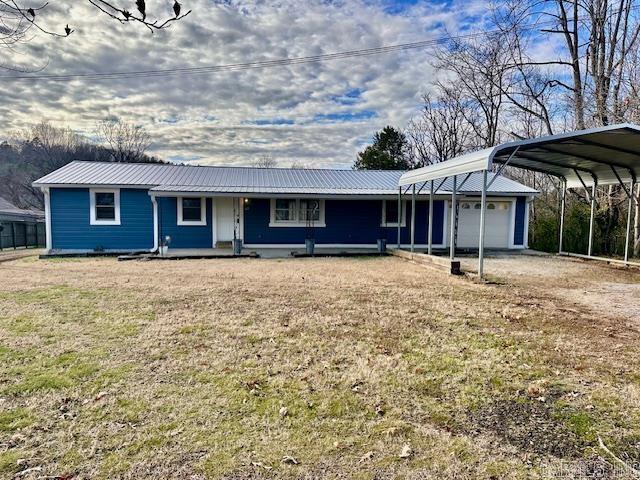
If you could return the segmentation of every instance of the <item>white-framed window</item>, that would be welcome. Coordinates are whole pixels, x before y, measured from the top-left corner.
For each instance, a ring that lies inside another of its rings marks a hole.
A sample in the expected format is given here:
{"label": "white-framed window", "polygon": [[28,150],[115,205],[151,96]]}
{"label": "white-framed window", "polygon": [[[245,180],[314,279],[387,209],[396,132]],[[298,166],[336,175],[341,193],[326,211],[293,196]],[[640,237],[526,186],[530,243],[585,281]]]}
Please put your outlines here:
{"label": "white-framed window", "polygon": [[90,225],[120,225],[120,189],[90,189]]}
{"label": "white-framed window", "polygon": [[206,225],[206,198],[202,197],[177,197],[177,224],[181,226],[202,226]]}
{"label": "white-framed window", "polygon": [[270,227],[326,227],[325,218],[325,201],[321,199],[279,198],[271,199]]}
{"label": "white-framed window", "polygon": [[[382,205],[382,209],[381,226],[386,227],[398,227],[398,200],[383,200]],[[401,221],[401,227],[406,227],[407,207],[407,202],[403,200],[402,204]]]}

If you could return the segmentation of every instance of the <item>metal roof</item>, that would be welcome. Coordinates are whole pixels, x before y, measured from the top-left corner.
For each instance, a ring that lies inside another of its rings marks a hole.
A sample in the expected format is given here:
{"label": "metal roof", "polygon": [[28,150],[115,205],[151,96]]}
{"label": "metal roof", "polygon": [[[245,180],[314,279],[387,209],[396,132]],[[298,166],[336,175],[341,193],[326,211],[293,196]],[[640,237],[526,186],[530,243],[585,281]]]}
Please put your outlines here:
{"label": "metal roof", "polygon": [[550,174],[565,180],[569,188],[593,185],[594,178],[600,185],[616,184],[620,180],[627,183],[640,176],[640,127],[630,124],[619,124],[556,135],[512,142],[460,156],[442,163],[425,167],[408,172],[401,177],[399,184],[404,185],[440,178],[447,176],[490,169],[493,163],[503,163],[510,161],[508,165]]}
{"label": "metal roof", "polygon": [[17,207],[5,199],[0,196],[0,219],[11,220],[31,220],[40,219],[44,217],[44,212],[35,210],[31,210],[23,209]]}
{"label": "metal roof", "polygon": [[[324,169],[303,169],[197,166],[140,163],[142,164],[75,161],[33,182],[35,186],[116,186],[147,187],[156,193],[171,192],[261,194],[353,195],[397,195],[398,183],[403,171],[367,171]],[[498,177],[488,192],[495,194],[534,194],[534,190],[507,178]],[[480,175],[472,175],[463,187],[462,192],[474,193],[480,192],[482,179]],[[437,193],[450,192],[450,182],[445,182]],[[420,194],[428,194],[427,187]]]}

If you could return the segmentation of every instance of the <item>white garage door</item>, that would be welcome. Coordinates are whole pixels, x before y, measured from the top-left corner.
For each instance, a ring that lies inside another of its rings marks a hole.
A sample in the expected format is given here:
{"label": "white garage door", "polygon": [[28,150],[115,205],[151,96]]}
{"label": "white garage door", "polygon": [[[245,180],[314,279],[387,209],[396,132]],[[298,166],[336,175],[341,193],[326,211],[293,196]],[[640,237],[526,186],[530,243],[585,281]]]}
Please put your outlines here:
{"label": "white garage door", "polygon": [[[488,201],[487,204],[485,238],[485,244],[487,248],[508,248],[510,237],[510,224],[512,203],[503,201]],[[479,201],[471,201],[461,200],[460,203],[458,231],[458,240],[457,245],[461,248],[478,248],[481,205]],[[449,202],[449,213],[451,213],[451,205]]]}

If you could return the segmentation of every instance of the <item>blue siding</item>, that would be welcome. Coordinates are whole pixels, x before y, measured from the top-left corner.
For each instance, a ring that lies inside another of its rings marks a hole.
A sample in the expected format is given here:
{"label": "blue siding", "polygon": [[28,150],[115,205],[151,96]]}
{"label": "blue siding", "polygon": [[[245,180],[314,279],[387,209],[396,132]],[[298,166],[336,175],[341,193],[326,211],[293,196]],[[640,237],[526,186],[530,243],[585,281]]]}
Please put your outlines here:
{"label": "blue siding", "polygon": [[159,214],[159,230],[161,240],[167,236],[171,236],[170,248],[212,248],[212,205],[210,197],[206,202],[206,216],[207,224],[203,226],[177,226],[177,199],[174,197],[164,197],[162,198],[157,198]]}
{"label": "blue siding", "polygon": [[514,245],[521,246],[525,244],[524,233],[525,229],[526,207],[527,209],[526,197],[518,197],[516,203],[515,219],[514,234]]}
{"label": "blue siding", "polygon": [[52,188],[50,195],[52,230],[52,249],[72,249],[93,250],[97,248],[112,250],[144,250],[153,248],[153,223],[152,204],[147,190],[139,189],[120,189],[120,213],[121,225],[90,225],[90,198],[89,189],[81,188]]}
{"label": "blue siding", "polygon": [[[325,200],[325,219],[326,227],[315,227],[314,236],[318,244],[375,244],[378,238],[386,238],[390,244],[397,242],[397,227],[381,227],[382,200]],[[303,244],[308,233],[308,229],[304,227],[269,227],[270,215],[270,199],[252,199],[245,205],[244,216],[244,242],[248,244]],[[416,244],[427,244],[428,216],[428,202],[420,202],[416,205]],[[434,206],[433,241],[436,245],[442,243],[442,234],[444,201],[435,201]],[[410,243],[410,222],[411,208],[408,202],[407,226],[402,228],[401,239],[403,243]]]}

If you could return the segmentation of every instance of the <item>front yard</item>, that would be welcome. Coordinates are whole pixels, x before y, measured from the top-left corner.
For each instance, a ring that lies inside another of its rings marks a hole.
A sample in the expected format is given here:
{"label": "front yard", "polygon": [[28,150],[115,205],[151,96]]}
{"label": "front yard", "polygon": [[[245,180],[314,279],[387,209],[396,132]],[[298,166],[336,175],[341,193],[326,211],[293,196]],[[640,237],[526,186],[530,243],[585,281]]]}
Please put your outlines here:
{"label": "front yard", "polygon": [[[0,477],[41,478],[178,478],[317,477],[473,479],[529,478],[566,462],[597,467],[610,458],[598,446],[598,437],[629,466],[640,460],[640,386],[639,323],[612,308],[609,313],[565,294],[577,272],[569,268],[565,279],[555,268],[553,283],[536,277],[498,278],[497,284],[481,285],[393,258],[131,262],[97,259],[39,261],[32,257],[0,264]],[[637,287],[640,273],[580,262],[584,278]],[[588,287],[576,282],[578,294]]]}

